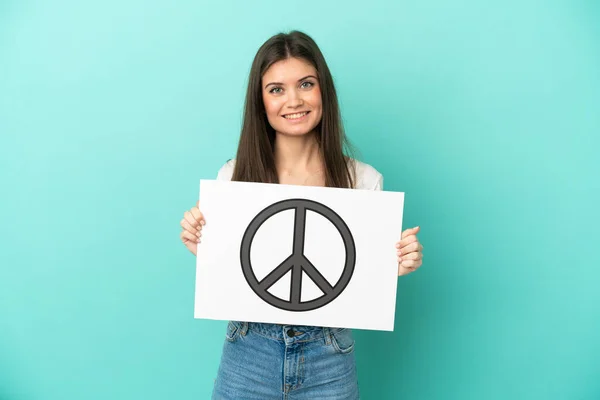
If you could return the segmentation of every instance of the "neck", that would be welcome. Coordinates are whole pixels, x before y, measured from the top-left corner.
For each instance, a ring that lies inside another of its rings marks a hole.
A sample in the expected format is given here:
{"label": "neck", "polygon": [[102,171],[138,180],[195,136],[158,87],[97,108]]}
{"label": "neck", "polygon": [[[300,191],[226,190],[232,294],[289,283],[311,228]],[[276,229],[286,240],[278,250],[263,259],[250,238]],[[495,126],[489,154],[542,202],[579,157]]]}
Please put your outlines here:
{"label": "neck", "polygon": [[300,172],[314,172],[321,169],[323,164],[315,134],[312,132],[305,135],[297,136],[290,136],[277,133],[276,135],[274,152],[275,162],[278,173],[283,174],[290,174],[294,175]]}

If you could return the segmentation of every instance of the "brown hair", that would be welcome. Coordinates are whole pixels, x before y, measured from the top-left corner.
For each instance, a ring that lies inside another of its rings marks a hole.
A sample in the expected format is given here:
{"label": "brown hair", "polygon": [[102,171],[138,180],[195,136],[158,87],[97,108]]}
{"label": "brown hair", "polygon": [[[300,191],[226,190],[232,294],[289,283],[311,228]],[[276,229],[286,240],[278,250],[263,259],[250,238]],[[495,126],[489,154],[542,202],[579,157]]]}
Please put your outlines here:
{"label": "brown hair", "polygon": [[305,60],[313,65],[317,72],[321,91],[323,111],[321,120],[316,129],[316,137],[321,156],[324,161],[325,185],[329,187],[354,188],[354,180],[350,165],[352,148],[344,132],[340,114],[337,96],[332,76],[321,52],[314,40],[302,32],[293,31],[289,33],[280,33],[267,40],[259,49],[253,61],[248,81],[243,122],[232,180],[237,181],[272,183],[279,183],[274,158],[275,131],[268,122],[262,98],[261,80],[268,68],[276,62],[290,58],[297,58]]}

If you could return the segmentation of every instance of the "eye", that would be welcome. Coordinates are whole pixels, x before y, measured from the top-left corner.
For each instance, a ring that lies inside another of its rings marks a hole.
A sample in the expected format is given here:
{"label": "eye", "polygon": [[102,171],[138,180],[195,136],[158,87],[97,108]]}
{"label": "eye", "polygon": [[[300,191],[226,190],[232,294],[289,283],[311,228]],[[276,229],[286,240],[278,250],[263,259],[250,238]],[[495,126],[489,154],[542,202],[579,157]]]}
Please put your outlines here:
{"label": "eye", "polygon": [[281,87],[275,87],[273,88],[268,92],[273,94],[277,94],[281,93],[282,89]]}
{"label": "eye", "polygon": [[315,85],[314,84],[314,83],[310,81],[305,81],[301,84],[301,88],[309,88]]}

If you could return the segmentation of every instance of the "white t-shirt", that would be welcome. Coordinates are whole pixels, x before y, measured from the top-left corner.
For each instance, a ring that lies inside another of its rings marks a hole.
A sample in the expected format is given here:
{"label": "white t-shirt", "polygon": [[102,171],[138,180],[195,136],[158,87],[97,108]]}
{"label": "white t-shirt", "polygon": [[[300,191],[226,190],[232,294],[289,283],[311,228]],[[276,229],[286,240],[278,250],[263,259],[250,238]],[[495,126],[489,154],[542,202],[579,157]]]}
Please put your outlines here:
{"label": "white t-shirt", "polygon": [[[383,190],[383,176],[375,168],[368,164],[356,160],[352,160],[355,167],[355,189],[370,190]],[[235,164],[235,160],[229,160],[218,170],[217,180],[231,180],[233,173]]]}

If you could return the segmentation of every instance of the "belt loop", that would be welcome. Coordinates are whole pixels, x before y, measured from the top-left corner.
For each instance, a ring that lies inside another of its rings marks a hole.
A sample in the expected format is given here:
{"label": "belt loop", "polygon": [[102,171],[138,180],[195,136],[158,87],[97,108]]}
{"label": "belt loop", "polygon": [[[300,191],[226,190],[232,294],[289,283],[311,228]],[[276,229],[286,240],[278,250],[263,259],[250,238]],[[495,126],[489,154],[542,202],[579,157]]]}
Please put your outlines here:
{"label": "belt loop", "polygon": [[248,330],[248,322],[242,322],[241,325],[241,332],[242,336],[245,336]]}
{"label": "belt loop", "polygon": [[325,340],[325,344],[327,345],[330,345],[331,343],[330,331],[328,327],[323,327],[323,335]]}

